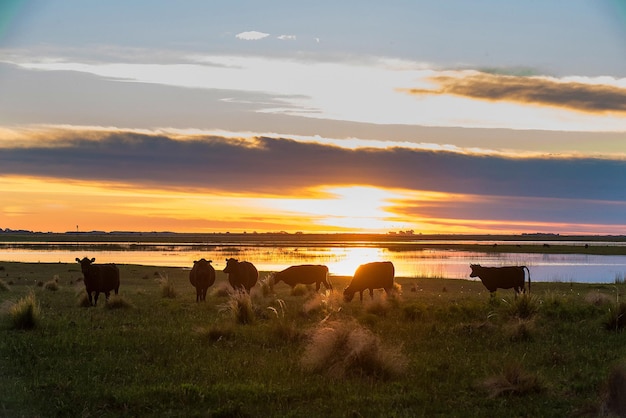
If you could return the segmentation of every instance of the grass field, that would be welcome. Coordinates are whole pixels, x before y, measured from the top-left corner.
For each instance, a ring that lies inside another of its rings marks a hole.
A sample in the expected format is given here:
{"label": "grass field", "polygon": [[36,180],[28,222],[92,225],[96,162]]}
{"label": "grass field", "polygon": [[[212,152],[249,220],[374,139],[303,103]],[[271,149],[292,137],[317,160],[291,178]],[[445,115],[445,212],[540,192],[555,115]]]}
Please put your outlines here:
{"label": "grass field", "polygon": [[186,269],[121,265],[121,293],[106,303],[102,294],[97,307],[83,307],[84,288],[79,264],[29,264],[0,262],[0,416],[121,416],[310,417],[529,416],[535,417],[602,416],[624,397],[626,333],[621,332],[624,284],[533,283],[531,296],[514,299],[512,290],[500,290],[492,300],[480,282],[442,279],[396,279],[403,289],[400,296],[389,298],[377,291],[373,303],[366,294],[363,302],[344,303],[340,296],[349,278],[331,277],[337,291],[332,294],[299,289],[293,293],[287,285],[257,286],[248,300],[225,292],[226,276],[220,272],[204,303],[197,303]]}

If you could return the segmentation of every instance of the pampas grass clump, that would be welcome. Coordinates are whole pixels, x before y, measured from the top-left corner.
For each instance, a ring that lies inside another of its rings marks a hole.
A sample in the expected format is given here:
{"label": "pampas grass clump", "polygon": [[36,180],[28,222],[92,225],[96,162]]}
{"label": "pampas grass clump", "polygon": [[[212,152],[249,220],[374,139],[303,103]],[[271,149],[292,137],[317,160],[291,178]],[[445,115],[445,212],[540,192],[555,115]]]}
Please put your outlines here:
{"label": "pampas grass clump", "polygon": [[292,296],[303,296],[307,294],[309,290],[307,286],[303,284],[296,284],[291,290],[291,292],[290,292]]}
{"label": "pampas grass clump", "polygon": [[324,292],[318,293],[319,292],[313,293],[311,297],[305,301],[302,307],[302,313],[306,315],[319,312],[325,315],[335,312],[339,312],[343,300],[342,295],[338,292],[334,292],[330,290],[325,290]]}
{"label": "pampas grass clump", "polygon": [[26,330],[35,328],[38,324],[40,319],[40,309],[33,293],[30,294],[21,299],[10,308],[9,312],[13,328]]}
{"label": "pampas grass clump", "polygon": [[44,289],[52,291],[56,291],[59,289],[58,280],[54,279],[56,280],[51,280],[45,283],[44,285]]}
{"label": "pampas grass clump", "polygon": [[250,294],[244,291],[232,291],[229,295],[229,299],[219,307],[219,311],[230,315],[236,323],[243,324],[252,324],[255,320],[255,312]]}
{"label": "pampas grass clump", "polygon": [[611,308],[610,308],[604,321],[605,328],[610,331],[621,331],[626,325],[626,302],[621,302]]}
{"label": "pampas grass clump", "polygon": [[10,291],[10,288],[8,284],[4,280],[0,279],[0,291]]}
{"label": "pampas grass clump", "polygon": [[367,376],[373,378],[387,379],[401,375],[406,371],[408,361],[398,348],[385,346],[377,336],[367,329],[352,321],[322,322],[311,334],[302,359],[302,365],[307,371],[323,373],[333,378],[345,378],[349,376]]}
{"label": "pampas grass clump", "polygon": [[109,298],[105,305],[105,308],[110,310],[119,309],[130,309],[134,308],[134,305],[123,297],[118,295],[114,295]]}
{"label": "pampas grass clump", "polygon": [[538,312],[539,308],[539,303],[536,297],[532,296],[528,294],[523,294],[514,300],[509,309],[512,316],[522,319],[530,319]]}
{"label": "pampas grass clump", "polygon": [[168,275],[161,275],[159,272],[159,277],[158,281],[162,298],[168,298],[173,299],[177,297],[177,292],[173,283],[169,279]]}

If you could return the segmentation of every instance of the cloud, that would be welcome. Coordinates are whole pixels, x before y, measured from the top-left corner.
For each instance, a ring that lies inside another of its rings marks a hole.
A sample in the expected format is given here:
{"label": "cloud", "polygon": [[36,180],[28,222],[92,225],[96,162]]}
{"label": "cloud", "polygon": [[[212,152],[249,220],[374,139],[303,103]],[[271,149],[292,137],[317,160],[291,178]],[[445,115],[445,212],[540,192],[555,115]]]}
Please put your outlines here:
{"label": "cloud", "polygon": [[281,36],[276,37],[281,40],[296,40],[296,35],[279,35]]}
{"label": "cloud", "polygon": [[400,148],[378,149],[365,148],[349,149],[312,142],[300,142],[286,138],[230,138],[214,136],[153,135],[121,131],[117,132],[64,132],[56,134],[58,147],[38,146],[36,142],[30,147],[5,147],[0,154],[0,174],[16,174],[156,184],[165,187],[207,188],[238,192],[271,193],[283,190],[291,192],[324,185],[362,184],[376,187],[434,191],[459,194],[546,198],[577,198],[626,202],[626,161],[592,158],[509,158],[491,155],[472,155],[455,152]]}
{"label": "cloud", "polygon": [[542,77],[531,77],[473,72],[469,75],[455,76],[441,75],[432,77],[431,81],[439,85],[437,89],[405,89],[410,93],[416,95],[451,95],[491,101],[504,101],[544,105],[591,113],[615,112],[626,113],[626,87],[609,84],[586,83]]}
{"label": "cloud", "polygon": [[49,132],[56,146],[42,146],[36,141],[11,147],[9,142],[0,153],[0,178],[10,176],[57,179],[66,183],[77,181],[124,185],[129,190],[167,190],[209,196],[239,196],[248,198],[277,199],[323,198],[330,190],[356,185],[362,188],[383,189],[400,196],[389,204],[388,211],[398,214],[399,219],[426,219],[443,224],[453,222],[471,224],[475,221],[489,223],[491,228],[527,224],[556,223],[626,225],[626,161],[592,158],[508,158],[501,156],[401,148],[365,148],[349,149],[312,142],[300,142],[287,138],[252,137],[241,138],[201,135],[146,134],[128,131],[102,132]]}
{"label": "cloud", "polygon": [[236,37],[237,39],[246,40],[259,40],[265,38],[269,36],[269,35],[270,34],[257,31],[245,31],[247,32],[242,32],[237,34]]}

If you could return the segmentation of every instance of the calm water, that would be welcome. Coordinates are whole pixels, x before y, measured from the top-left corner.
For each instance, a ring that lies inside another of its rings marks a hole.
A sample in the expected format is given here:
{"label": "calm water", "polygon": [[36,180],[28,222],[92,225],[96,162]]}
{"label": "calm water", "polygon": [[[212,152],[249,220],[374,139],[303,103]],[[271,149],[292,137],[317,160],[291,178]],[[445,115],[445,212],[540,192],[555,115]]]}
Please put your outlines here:
{"label": "calm water", "polygon": [[135,264],[190,268],[194,261],[202,258],[211,259],[216,269],[224,269],[226,258],[232,257],[253,262],[260,271],[279,271],[291,265],[302,264],[326,264],[333,275],[352,275],[358,265],[371,261],[388,260],[394,263],[397,277],[420,277],[469,279],[469,264],[480,264],[484,266],[525,265],[529,267],[533,281],[552,281],[598,283],[612,283],[617,279],[623,280],[626,276],[626,256],[607,256],[571,254],[490,253],[448,250],[416,250],[394,251],[384,247],[352,245],[302,246],[297,247],[241,244],[210,245],[165,243],[161,244],[93,243],[93,248],[82,242],[79,247],[70,243],[30,243],[26,245],[14,243],[10,246],[0,247],[0,261],[37,262],[74,262],[75,258],[94,257],[100,262],[113,262],[121,264]]}

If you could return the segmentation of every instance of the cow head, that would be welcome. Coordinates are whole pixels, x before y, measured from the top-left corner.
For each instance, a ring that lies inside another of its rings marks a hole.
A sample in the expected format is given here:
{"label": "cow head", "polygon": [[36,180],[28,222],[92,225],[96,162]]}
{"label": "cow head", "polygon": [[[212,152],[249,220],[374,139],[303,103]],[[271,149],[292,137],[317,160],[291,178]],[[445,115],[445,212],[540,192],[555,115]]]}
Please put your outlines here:
{"label": "cow head", "polygon": [[227,259],[226,260],[226,266],[223,271],[224,273],[228,273],[235,272],[239,262],[238,261],[238,260],[233,258],[229,258]]}
{"label": "cow head", "polygon": [[469,277],[478,277],[478,273],[477,270],[480,269],[481,266],[478,264],[470,264],[471,272]]}
{"label": "cow head", "polygon": [[353,299],[355,292],[356,291],[351,290],[350,287],[346,287],[344,290],[343,295],[344,301],[349,302]]}
{"label": "cow head", "polygon": [[83,273],[87,272],[88,271],[91,264],[95,262],[95,258],[88,259],[87,257],[84,257],[82,260],[78,258],[76,258],[76,261],[81,265],[81,269]]}

